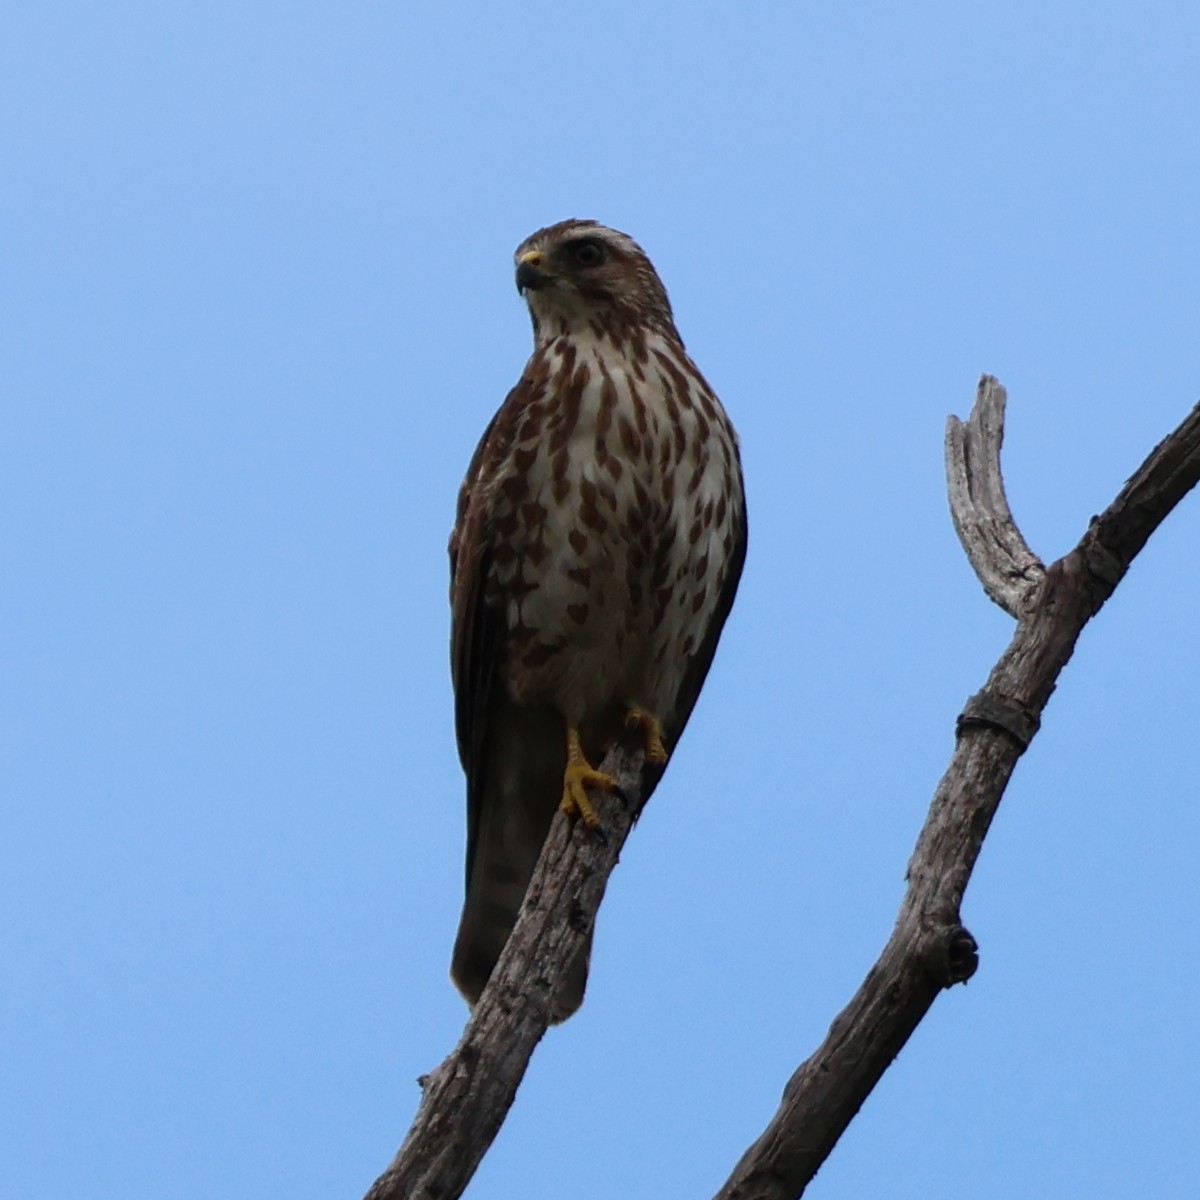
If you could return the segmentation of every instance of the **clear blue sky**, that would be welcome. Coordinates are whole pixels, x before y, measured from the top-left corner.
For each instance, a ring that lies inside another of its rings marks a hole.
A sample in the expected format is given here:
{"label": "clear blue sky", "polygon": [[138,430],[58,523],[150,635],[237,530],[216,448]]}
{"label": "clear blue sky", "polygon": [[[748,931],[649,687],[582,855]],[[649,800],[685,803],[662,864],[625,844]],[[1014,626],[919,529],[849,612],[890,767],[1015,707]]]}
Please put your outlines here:
{"label": "clear blue sky", "polygon": [[[944,499],[942,437],[947,412],[965,413],[982,370],[1009,386],[1008,476],[1014,509],[1036,551],[1056,558],[1200,395],[1200,13],[1193,4],[753,4],[47,3],[14,8],[0,40],[0,362],[0,1080],[0,1191],[127,1200],[359,1196],[398,1146],[417,1102],[416,1078],[450,1050],[465,1012],[446,975],[461,898],[465,802],[452,736],[445,545],[457,486],[476,439],[528,355],[529,322],[512,284],[511,249],[537,226],[577,214],[631,231],[659,265],[688,343],[743,436],[753,535],[743,588],[694,722],[610,885],[585,1009],[542,1043],[515,1109],[468,1195],[529,1200],[703,1197],[715,1190],[882,946],[900,901],[905,863],[952,744],[954,717],[1007,641],[1011,623],[985,599],[955,542]],[[1197,997],[1200,495],[1171,517],[1080,645],[999,813],[963,913],[983,952],[976,979],[942,998],[820,1174],[814,1198],[1190,1197],[1200,1178]]]}

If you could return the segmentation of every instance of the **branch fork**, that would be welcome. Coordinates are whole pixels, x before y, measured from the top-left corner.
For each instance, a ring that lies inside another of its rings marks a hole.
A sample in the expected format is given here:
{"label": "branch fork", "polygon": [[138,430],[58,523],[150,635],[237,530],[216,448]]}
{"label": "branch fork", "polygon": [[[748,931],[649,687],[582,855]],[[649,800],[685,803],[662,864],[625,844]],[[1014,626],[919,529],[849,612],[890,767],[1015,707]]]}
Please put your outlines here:
{"label": "branch fork", "polygon": [[[1113,591],[1152,532],[1200,478],[1200,405],[1152,452],[1071,551],[1048,567],[1031,550],[1012,517],[1000,467],[1007,394],[996,378],[984,375],[967,422],[950,417],[945,437],[950,513],[965,552],[987,595],[1018,622],[1011,642],[957,720],[954,755],[937,788],[907,869],[907,889],[892,933],[879,958],[818,1048],[789,1079],[777,1113],[716,1195],[716,1200],[797,1200],[939,993],[970,978],[978,965],[978,944],[959,919],[961,902],[979,852],[1016,763],[1039,729],[1041,714],[1083,628]],[[627,801],[597,792],[592,797],[608,837],[602,841],[561,814],[553,824],[514,932],[454,1052],[426,1080],[417,1118],[396,1159],[367,1195],[369,1200],[452,1200],[460,1195],[504,1119],[534,1048],[549,1024],[552,998],[602,899],[605,885],[640,805],[643,752],[621,745],[609,753],[600,769],[617,777]]]}

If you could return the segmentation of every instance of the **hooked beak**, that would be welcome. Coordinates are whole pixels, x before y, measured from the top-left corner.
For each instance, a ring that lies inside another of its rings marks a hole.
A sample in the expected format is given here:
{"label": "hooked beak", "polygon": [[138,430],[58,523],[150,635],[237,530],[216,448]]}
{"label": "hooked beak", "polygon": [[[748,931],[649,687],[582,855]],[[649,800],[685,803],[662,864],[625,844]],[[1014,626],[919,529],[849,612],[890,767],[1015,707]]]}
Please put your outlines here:
{"label": "hooked beak", "polygon": [[518,260],[516,272],[516,285],[519,292],[523,294],[527,290],[537,290],[553,283],[553,276],[542,268],[543,255],[537,251],[529,251]]}

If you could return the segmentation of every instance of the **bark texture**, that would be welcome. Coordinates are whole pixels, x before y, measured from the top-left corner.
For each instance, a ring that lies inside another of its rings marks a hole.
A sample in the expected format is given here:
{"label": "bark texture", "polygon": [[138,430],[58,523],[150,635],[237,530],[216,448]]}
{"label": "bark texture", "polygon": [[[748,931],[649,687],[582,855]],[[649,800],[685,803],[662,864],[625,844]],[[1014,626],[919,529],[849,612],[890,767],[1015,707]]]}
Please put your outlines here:
{"label": "bark texture", "polygon": [[[1006,396],[997,380],[983,376],[969,421],[949,420],[946,449],[951,514],[962,544],[987,594],[1018,622],[1014,636],[982,687],[958,716],[956,746],[908,865],[908,887],[893,931],[879,958],[820,1046],[791,1076],[776,1115],[737,1165],[715,1200],[794,1200],[802,1194],[862,1104],[942,990],[969,978],[977,967],[977,944],[958,917],[966,886],[1013,769],[1039,728],[1041,714],[1084,626],[1106,601],[1154,529],[1200,478],[1200,405],[1153,451],[1071,551],[1047,567],[1030,549],[1010,513],[1000,467]],[[605,832],[599,837],[559,813],[552,828],[512,936],[457,1048],[423,1083],[423,1097],[411,1130],[392,1164],[369,1191],[367,1200],[451,1200],[460,1196],[507,1114],[534,1048],[549,1024],[552,998],[594,917],[640,802],[641,752],[618,745],[604,761],[603,769],[618,776],[625,798],[592,795]]]}
{"label": "bark texture", "polygon": [[643,749],[617,745],[607,754],[600,768],[617,779],[622,794],[589,793],[603,828],[595,833],[560,811],[555,818],[512,933],[456,1048],[422,1083],[423,1094],[414,1122],[395,1159],[367,1193],[366,1200],[450,1200],[461,1195],[504,1121],[533,1052],[550,1024],[553,999],[592,925],[610,875],[641,804]]}
{"label": "bark texture", "polygon": [[1037,732],[1043,710],[1086,622],[1102,607],[1154,529],[1200,478],[1200,404],[1146,459],[1105,512],[1093,520],[1076,547],[1046,568],[1028,547],[1009,511],[1000,468],[1006,395],[998,380],[984,375],[968,422],[950,417],[947,434],[947,468],[952,518],[968,556],[988,595],[1018,621],[1014,636],[980,691],[970,698],[958,720],[955,752],[936,792],[908,868],[906,893],[891,938],[854,997],[836,1019],[823,1043],[789,1080],[776,1116],[739,1162],[715,1200],[794,1200],[799,1197],[941,990],[970,978],[977,966],[977,945],[959,920],[960,904],[982,845],[1017,761]]}

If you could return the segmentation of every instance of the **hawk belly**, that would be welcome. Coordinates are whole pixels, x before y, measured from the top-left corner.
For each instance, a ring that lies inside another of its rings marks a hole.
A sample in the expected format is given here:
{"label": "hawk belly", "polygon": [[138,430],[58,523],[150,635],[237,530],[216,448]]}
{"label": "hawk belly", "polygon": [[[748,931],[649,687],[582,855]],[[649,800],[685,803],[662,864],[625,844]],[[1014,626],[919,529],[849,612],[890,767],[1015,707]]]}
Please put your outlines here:
{"label": "hawk belly", "polygon": [[569,724],[592,732],[629,708],[645,709],[671,729],[683,674],[712,619],[724,580],[723,562],[733,541],[732,463],[735,445],[723,422],[709,421],[689,390],[680,396],[671,379],[648,368],[640,382],[628,372],[624,359],[600,345],[581,348],[577,338],[570,343],[577,355],[569,383],[579,400],[549,418],[545,438],[538,409],[517,424],[515,443],[503,474],[521,483],[498,488],[495,518],[498,528],[517,518],[512,557],[494,573],[495,601],[503,603],[510,639],[505,674],[510,695],[517,704],[547,703]]}

